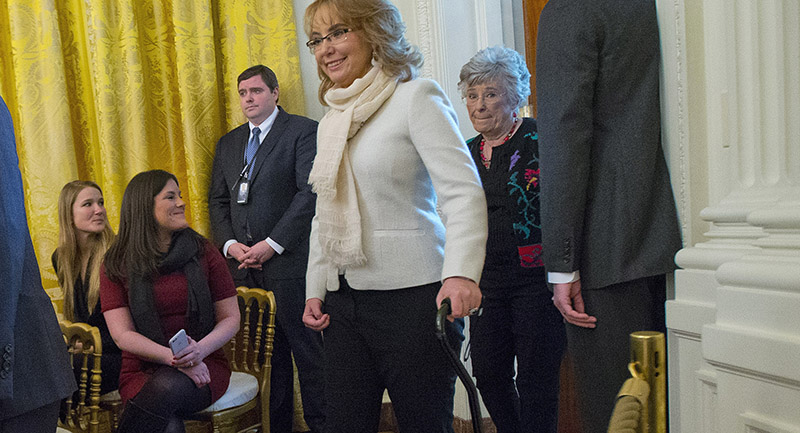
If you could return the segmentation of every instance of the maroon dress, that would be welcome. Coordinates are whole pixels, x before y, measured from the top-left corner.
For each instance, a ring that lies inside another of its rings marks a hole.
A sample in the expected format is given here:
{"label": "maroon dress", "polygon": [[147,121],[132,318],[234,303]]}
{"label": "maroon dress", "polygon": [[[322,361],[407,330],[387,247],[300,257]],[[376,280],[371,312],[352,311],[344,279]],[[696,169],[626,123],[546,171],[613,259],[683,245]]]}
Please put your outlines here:
{"label": "maroon dress", "polygon": [[[185,320],[188,288],[186,277],[180,270],[170,274],[159,276],[153,284],[154,298],[164,334],[169,337],[186,326]],[[206,276],[211,293],[212,302],[216,302],[236,295],[235,286],[224,259],[211,243],[206,241],[204,247],[204,252],[200,264]],[[136,396],[155,370],[162,365],[142,360],[129,352],[123,350],[119,386],[122,401],[126,401]],[[226,356],[220,348],[205,359],[211,378],[210,384],[212,403],[219,399],[225,392],[228,386],[231,374]],[[100,292],[102,312],[128,306],[128,283],[118,284],[110,280],[103,269],[100,275]]]}

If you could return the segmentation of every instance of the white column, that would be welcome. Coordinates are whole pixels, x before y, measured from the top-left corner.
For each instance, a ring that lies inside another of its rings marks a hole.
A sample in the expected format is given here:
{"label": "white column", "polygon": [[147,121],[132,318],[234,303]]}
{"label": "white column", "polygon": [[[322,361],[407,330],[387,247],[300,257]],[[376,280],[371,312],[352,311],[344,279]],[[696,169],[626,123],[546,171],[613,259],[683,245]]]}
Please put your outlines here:
{"label": "white column", "polygon": [[[673,432],[800,432],[800,322],[796,317],[800,308],[800,82],[800,0],[660,0],[659,11],[664,60],[665,137],[686,240],[689,247],[678,252],[674,299],[667,304],[671,427]],[[704,221],[710,224],[710,229],[700,237]]]}

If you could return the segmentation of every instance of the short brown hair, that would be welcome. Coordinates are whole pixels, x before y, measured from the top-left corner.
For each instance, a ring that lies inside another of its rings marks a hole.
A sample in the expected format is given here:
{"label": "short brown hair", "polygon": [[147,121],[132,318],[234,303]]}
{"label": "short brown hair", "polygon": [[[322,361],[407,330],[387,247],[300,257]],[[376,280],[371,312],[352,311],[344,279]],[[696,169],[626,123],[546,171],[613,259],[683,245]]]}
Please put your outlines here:
{"label": "short brown hair", "polygon": [[237,79],[237,85],[243,81],[258,75],[260,75],[265,84],[273,91],[279,87],[276,75],[269,67],[262,65],[255,65],[248,68],[239,75]]}

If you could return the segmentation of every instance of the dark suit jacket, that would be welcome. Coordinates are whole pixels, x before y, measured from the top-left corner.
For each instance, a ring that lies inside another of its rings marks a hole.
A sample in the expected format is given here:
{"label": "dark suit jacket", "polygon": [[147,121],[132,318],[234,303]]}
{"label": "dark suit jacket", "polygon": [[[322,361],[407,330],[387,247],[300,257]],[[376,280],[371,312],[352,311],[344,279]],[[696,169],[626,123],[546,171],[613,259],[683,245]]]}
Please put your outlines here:
{"label": "dark suit jacket", "polygon": [[4,101],[0,97],[0,249],[4,256],[0,263],[0,420],[10,418],[65,397],[77,388],[68,359],[66,348],[50,299],[42,288],[38,265],[27,225],[24,204],[23,190],[11,118]]}
{"label": "dark suit jacket", "polygon": [[673,256],[681,246],[674,201],[660,139],[659,66],[659,42],[654,0],[551,0],[542,12],[537,43],[537,92],[541,174],[541,209],[545,265],[548,272],[570,272],[580,269],[582,288],[591,289],[671,271],[674,267]]}
{"label": "dark suit jacket", "polygon": [[[233,239],[249,245],[269,237],[286,249],[281,255],[276,254],[263,265],[263,272],[266,277],[274,279],[304,278],[308,259],[310,223],[315,211],[315,195],[308,184],[308,177],[316,152],[316,136],[317,122],[307,118],[289,114],[279,107],[279,113],[270,131],[263,141],[257,152],[250,183],[249,199],[247,205],[236,204],[239,176],[244,165],[244,152],[250,132],[248,123],[235,128],[220,139],[216,147],[209,193],[209,209],[213,241],[220,249],[227,240]],[[231,262],[235,279],[240,282],[247,273],[235,270]]]}

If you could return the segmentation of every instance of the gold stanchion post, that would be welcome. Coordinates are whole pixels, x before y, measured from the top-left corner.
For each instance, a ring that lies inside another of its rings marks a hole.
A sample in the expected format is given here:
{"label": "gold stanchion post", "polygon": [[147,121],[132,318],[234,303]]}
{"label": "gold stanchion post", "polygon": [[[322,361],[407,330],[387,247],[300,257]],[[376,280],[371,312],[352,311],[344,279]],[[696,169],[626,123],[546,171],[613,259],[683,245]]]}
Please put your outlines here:
{"label": "gold stanchion post", "polygon": [[666,410],[666,374],[665,337],[663,333],[651,331],[641,331],[630,334],[631,369],[635,376],[647,381],[650,388],[649,397],[642,411],[643,417],[640,431],[647,433],[666,433],[667,429]]}

